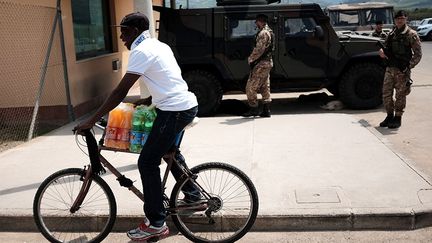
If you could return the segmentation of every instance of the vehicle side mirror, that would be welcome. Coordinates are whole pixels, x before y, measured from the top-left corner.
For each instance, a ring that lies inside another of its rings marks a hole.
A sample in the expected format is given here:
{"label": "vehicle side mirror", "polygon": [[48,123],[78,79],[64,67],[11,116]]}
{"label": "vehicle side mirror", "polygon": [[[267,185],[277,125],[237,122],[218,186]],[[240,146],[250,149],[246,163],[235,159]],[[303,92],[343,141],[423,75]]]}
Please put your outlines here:
{"label": "vehicle side mirror", "polygon": [[316,26],[314,31],[315,35],[315,37],[320,38],[318,39],[322,39],[324,36],[324,32],[321,26],[317,25],[319,26]]}

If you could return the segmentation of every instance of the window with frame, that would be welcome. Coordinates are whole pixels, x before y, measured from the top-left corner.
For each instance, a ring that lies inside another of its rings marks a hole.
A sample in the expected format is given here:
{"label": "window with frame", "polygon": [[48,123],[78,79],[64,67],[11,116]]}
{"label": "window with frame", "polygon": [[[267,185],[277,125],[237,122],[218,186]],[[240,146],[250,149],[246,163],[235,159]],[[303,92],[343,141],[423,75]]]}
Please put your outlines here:
{"label": "window with frame", "polygon": [[390,9],[374,9],[372,10],[366,10],[366,24],[375,24],[377,20],[378,21],[382,21],[384,25],[385,24],[393,24],[392,17],[392,10]]}
{"label": "window with frame", "polygon": [[340,26],[359,25],[359,15],[358,11],[340,11],[342,12],[337,12],[333,13],[335,17],[332,18],[334,22],[334,26]]}
{"label": "window with frame", "polygon": [[112,33],[110,25],[110,11],[109,0],[72,0],[72,12],[74,36],[75,45],[76,59],[80,60],[88,58],[95,57],[113,52]]}
{"label": "window with frame", "polygon": [[284,20],[284,32],[285,36],[294,37],[306,37],[311,36],[314,34],[315,28],[317,25],[315,21],[312,17],[304,17],[302,18],[288,18]]}
{"label": "window with frame", "polygon": [[255,19],[245,19],[241,20],[235,19],[230,19],[229,24],[229,32],[230,30],[229,39],[246,38],[253,37],[257,32],[255,21]]}

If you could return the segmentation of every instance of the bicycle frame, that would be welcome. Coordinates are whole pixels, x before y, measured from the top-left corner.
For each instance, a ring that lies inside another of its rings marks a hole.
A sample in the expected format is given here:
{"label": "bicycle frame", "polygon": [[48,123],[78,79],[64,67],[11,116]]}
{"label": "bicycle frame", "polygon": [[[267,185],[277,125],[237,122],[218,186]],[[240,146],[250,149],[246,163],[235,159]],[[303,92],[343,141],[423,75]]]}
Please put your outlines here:
{"label": "bicycle frame", "polygon": [[[142,192],[134,186],[132,181],[120,173],[100,152],[103,150],[118,152],[123,152],[130,153],[129,151],[101,146],[99,146],[99,155],[100,161],[104,167],[108,169],[113,175],[115,175],[121,186],[127,187],[131,191],[142,201],[144,202],[144,196]],[[191,171],[180,164],[175,158],[175,151],[169,151],[163,158],[167,165],[164,175],[162,183],[162,191],[165,192],[165,187],[168,177],[171,168],[174,163],[181,168],[182,173],[182,177],[185,176],[191,179],[196,179],[196,175],[194,175]],[[73,204],[70,210],[71,214],[75,212],[79,209],[87,194],[91,185],[92,181],[92,170],[90,164],[85,169],[85,173],[82,178],[83,184],[78,195]],[[201,191],[204,197],[208,199],[210,196],[204,189],[201,185],[195,184]],[[170,208],[168,203],[166,209],[168,214],[177,213],[178,208]],[[191,209],[197,206],[182,206],[182,210]]]}

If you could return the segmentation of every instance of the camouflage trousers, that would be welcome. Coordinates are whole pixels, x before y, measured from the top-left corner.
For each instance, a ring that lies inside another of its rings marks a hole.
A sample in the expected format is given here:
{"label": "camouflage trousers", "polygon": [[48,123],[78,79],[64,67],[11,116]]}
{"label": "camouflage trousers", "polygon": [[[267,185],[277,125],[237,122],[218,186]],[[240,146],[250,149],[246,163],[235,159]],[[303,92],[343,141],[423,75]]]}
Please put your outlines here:
{"label": "camouflage trousers", "polygon": [[402,116],[403,113],[406,106],[406,97],[411,91],[411,87],[407,83],[410,77],[410,70],[406,73],[401,72],[398,68],[391,67],[387,67],[385,74],[383,85],[383,101],[385,109],[388,114],[394,112],[396,116]]}
{"label": "camouflage trousers", "polygon": [[248,103],[250,107],[258,107],[258,103],[257,94],[259,93],[261,94],[263,103],[271,103],[270,90],[270,72],[272,68],[272,64],[273,63],[269,62],[262,61],[256,65],[250,72],[246,87],[246,92]]}

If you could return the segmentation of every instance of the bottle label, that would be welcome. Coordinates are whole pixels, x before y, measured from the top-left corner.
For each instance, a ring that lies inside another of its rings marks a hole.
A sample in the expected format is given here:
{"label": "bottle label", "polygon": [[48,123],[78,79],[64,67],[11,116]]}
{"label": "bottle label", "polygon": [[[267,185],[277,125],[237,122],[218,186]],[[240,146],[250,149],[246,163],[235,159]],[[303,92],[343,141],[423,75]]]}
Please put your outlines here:
{"label": "bottle label", "polygon": [[142,140],[143,133],[139,131],[131,131],[130,136],[130,142],[131,146],[133,144],[141,144],[141,140]]}
{"label": "bottle label", "polygon": [[117,140],[123,141],[125,142],[129,142],[130,138],[130,130],[126,128],[119,128],[117,132]]}
{"label": "bottle label", "polygon": [[114,140],[118,139],[117,138],[117,132],[118,128],[114,127],[108,127],[110,126],[106,127],[105,135],[105,139]]}
{"label": "bottle label", "polygon": [[148,138],[149,134],[148,132],[144,132],[142,135],[142,138],[141,143],[143,147],[146,142]]}

